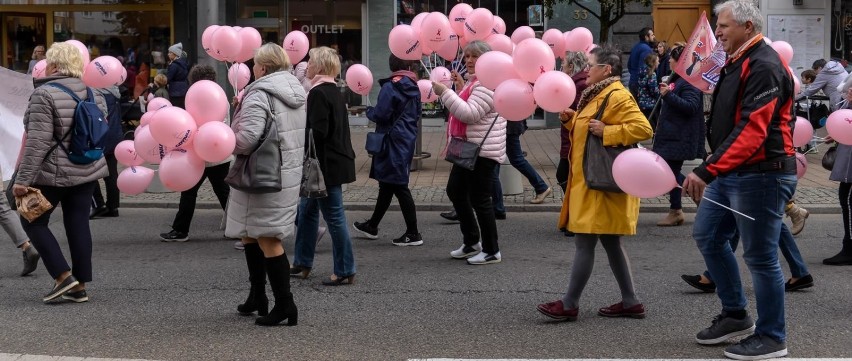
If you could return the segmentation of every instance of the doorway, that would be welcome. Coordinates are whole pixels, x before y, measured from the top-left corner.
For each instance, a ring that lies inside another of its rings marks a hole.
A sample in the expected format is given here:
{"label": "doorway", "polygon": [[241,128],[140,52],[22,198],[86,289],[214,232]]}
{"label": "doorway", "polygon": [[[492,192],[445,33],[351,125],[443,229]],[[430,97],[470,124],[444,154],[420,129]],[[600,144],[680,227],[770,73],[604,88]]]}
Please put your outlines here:
{"label": "doorway", "polygon": [[16,71],[23,72],[27,72],[30,61],[33,57],[33,50],[38,45],[44,46],[47,41],[46,14],[42,13],[0,13],[0,21],[4,24],[2,30],[2,37],[3,47],[6,51],[3,57],[3,66]]}

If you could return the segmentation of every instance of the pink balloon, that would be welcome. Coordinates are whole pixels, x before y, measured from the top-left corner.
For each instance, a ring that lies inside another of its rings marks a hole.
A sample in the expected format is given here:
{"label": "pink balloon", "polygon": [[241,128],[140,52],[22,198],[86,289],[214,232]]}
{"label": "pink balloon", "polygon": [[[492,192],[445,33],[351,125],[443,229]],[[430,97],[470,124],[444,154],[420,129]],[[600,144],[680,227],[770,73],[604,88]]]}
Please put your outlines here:
{"label": "pink balloon", "polygon": [[537,80],[533,88],[534,92],[534,97],[539,107],[549,112],[560,112],[568,108],[574,101],[576,94],[576,90],[575,85],[571,77],[561,71],[552,70],[542,74]]}
{"label": "pink balloon", "polygon": [[307,54],[310,47],[310,43],[305,33],[298,31],[292,31],[286,35],[283,42],[283,47],[289,58],[291,64],[297,64],[303,60]]}
{"label": "pink balloon", "polygon": [[397,25],[390,31],[388,38],[388,44],[391,52],[400,59],[407,60],[419,60],[421,56],[421,45],[418,32],[412,27],[408,25],[403,24]]}
{"label": "pink balloon", "polygon": [[451,72],[447,68],[442,66],[438,66],[433,69],[430,73],[429,80],[435,82],[441,83],[449,87],[453,84]]}
{"label": "pink balloon", "polygon": [[242,63],[247,61],[253,59],[255,51],[262,45],[262,39],[260,33],[253,27],[247,27],[239,29],[238,34],[241,41],[241,46],[240,51],[234,61]]}
{"label": "pink balloon", "polygon": [[773,41],[770,45],[779,55],[786,65],[787,65],[792,61],[794,54],[793,48],[788,42],[784,41]]}
{"label": "pink balloon", "polygon": [[551,49],[556,57],[560,58],[564,57],[566,51],[565,46],[565,38],[563,34],[560,30],[556,29],[550,29],[545,31],[542,37],[542,39]]}
{"label": "pink balloon", "polygon": [[460,49],[464,49],[470,41],[471,40],[465,37],[461,34],[459,34],[459,45]]}
{"label": "pink balloon", "polygon": [[829,115],[825,126],[828,133],[833,139],[839,143],[847,145],[852,145],[852,110],[848,109],[843,109],[835,111]]}
{"label": "pink balloon", "polygon": [[527,26],[522,26],[515,29],[511,35],[511,39],[514,44],[518,44],[524,40],[531,38],[535,38],[535,31],[531,27]]}
{"label": "pink balloon", "polygon": [[202,47],[209,56],[212,52],[212,36],[215,31],[221,26],[217,25],[210,25],[203,31],[202,37],[201,44],[202,42]]}
{"label": "pink balloon", "polygon": [[791,74],[792,77],[794,81],[794,94],[798,94],[800,92],[801,88],[801,82],[799,78],[793,74]]}
{"label": "pink balloon", "polygon": [[801,147],[806,145],[812,140],[814,132],[813,125],[805,118],[798,116],[795,122],[795,126],[792,137],[793,137],[793,146],[797,147]]}
{"label": "pink balloon", "polygon": [[570,31],[565,37],[566,42],[565,45],[565,51],[584,51],[589,45],[593,44],[593,36],[590,30],[584,27],[579,27]]}
{"label": "pink balloon", "polygon": [[159,170],[159,177],[164,187],[172,191],[179,192],[188,190],[196,185],[202,177],[205,165],[203,160],[196,155],[191,151],[180,149],[176,149],[167,153],[160,163]]}
{"label": "pink balloon", "polygon": [[670,192],[677,184],[676,178],[670,168],[660,156],[646,148],[635,148],[624,151],[614,160],[612,168],[613,177],[617,185],[626,193],[636,197],[647,198],[654,198]]}
{"label": "pink balloon", "polygon": [[115,157],[119,163],[125,166],[137,166],[142,165],[145,161],[142,157],[137,154],[135,148],[134,141],[130,140],[123,140],[116,145],[114,152]]}
{"label": "pink balloon", "polygon": [[450,35],[454,33],[449,21],[445,15],[439,12],[433,12],[424,17],[420,30],[420,41],[429,49],[438,49],[449,40]]}
{"label": "pink balloon", "polygon": [[431,55],[435,51],[429,48],[428,47],[426,43],[425,43],[421,40],[420,46],[421,52],[423,56],[427,56]]}
{"label": "pink balloon", "polygon": [[354,92],[361,95],[368,95],[373,85],[373,76],[370,70],[365,66],[361,64],[353,64],[348,69],[345,76],[347,86]]}
{"label": "pink balloon", "polygon": [[494,17],[491,11],[486,8],[477,8],[470,13],[464,23],[464,36],[469,40],[484,40],[491,35],[494,22]]}
{"label": "pink balloon", "polygon": [[489,89],[494,90],[502,83],[510,79],[521,79],[514,67],[511,56],[505,53],[497,51],[490,51],[481,55],[477,60],[476,65],[477,77],[482,85]]}
{"label": "pink balloon", "polygon": [[[233,86],[236,91],[242,90],[249,83],[251,76],[251,72],[247,65],[240,63],[235,63],[229,68],[228,73],[228,79],[229,83]],[[252,28],[246,28],[249,29],[254,29]]]}
{"label": "pink balloon", "polygon": [[592,50],[599,47],[597,44],[592,44],[588,46],[584,51],[587,57],[590,55]]}
{"label": "pink balloon", "polygon": [[801,179],[805,174],[807,170],[808,163],[806,158],[805,155],[797,152],[796,154],[797,166],[797,179]]}
{"label": "pink balloon", "polygon": [[446,60],[451,62],[456,59],[457,54],[458,56],[459,44],[459,36],[456,34],[451,34],[447,42],[444,43],[440,49],[436,49],[436,53],[442,58]]}
{"label": "pink balloon", "polygon": [[112,56],[101,56],[91,61],[84,69],[82,80],[87,86],[95,88],[107,88],[119,83],[123,82],[121,76],[124,69],[120,61]]}
{"label": "pink balloon", "polygon": [[150,184],[154,176],[154,171],[148,168],[139,166],[132,166],[121,171],[117,178],[117,186],[121,192],[130,195],[137,195],[143,193]]}
{"label": "pink balloon", "polygon": [[206,123],[199,127],[193,142],[193,148],[198,156],[202,159],[209,162],[220,162],[226,159],[232,154],[235,147],[235,135],[230,127],[222,121],[212,121]]}
{"label": "pink balloon", "polygon": [[430,80],[422,79],[417,81],[417,84],[419,88],[421,96],[421,102],[425,103],[429,103],[433,102],[438,99],[438,95],[434,92],[432,83]]}
{"label": "pink balloon", "polygon": [[83,62],[84,70],[90,61],[90,54],[88,48],[81,42],[77,40],[68,40],[64,43],[68,43],[76,47],[80,52]]}
{"label": "pink balloon", "polygon": [[474,9],[468,4],[464,3],[458,3],[453,7],[449,13],[449,20],[451,24],[453,31],[457,34],[462,34],[464,31],[464,24],[468,16]]}
{"label": "pink balloon", "polygon": [[237,96],[237,101],[241,102],[244,95],[245,89],[241,90],[237,93],[236,98]]}
{"label": "pink balloon", "polygon": [[420,12],[413,18],[410,24],[410,25],[416,32],[420,33],[422,28],[423,20],[431,13],[427,12]]}
{"label": "pink balloon", "polygon": [[143,126],[145,127],[140,127],[135,131],[134,140],[134,148],[139,156],[140,156],[147,162],[153,164],[159,164],[161,160],[170,149],[167,147],[160,145],[153,137],[150,132],[150,126]]}
{"label": "pink balloon", "polygon": [[188,146],[197,130],[197,126],[192,116],[184,109],[177,107],[167,107],[157,111],[154,115],[149,126],[151,134],[158,143],[171,148],[172,147],[178,148]]}
{"label": "pink balloon", "polygon": [[492,50],[499,51],[510,55],[512,54],[514,45],[509,37],[505,35],[501,34],[493,34],[484,41],[490,46]]}
{"label": "pink balloon", "polygon": [[533,90],[529,83],[519,79],[510,79],[501,83],[494,92],[494,106],[496,111],[502,116],[508,120],[513,121],[520,121],[528,118],[534,113],[536,106],[533,94]]}
{"label": "pink balloon", "polygon": [[517,45],[512,57],[515,69],[522,79],[533,84],[540,75],[555,68],[555,58],[552,50],[544,41],[535,38],[531,38],[523,41]]}
{"label": "pink balloon", "polygon": [[46,68],[47,64],[45,59],[42,59],[37,62],[34,66],[31,74],[35,80],[36,79],[42,78],[46,76]]}
{"label": "pink balloon", "polygon": [[239,34],[232,27],[226,26],[220,26],[213,34],[211,39],[213,52],[218,56],[217,59],[227,61],[234,61],[241,51],[241,40]]}
{"label": "pink balloon", "polygon": [[159,97],[155,97],[150,99],[145,109],[149,112],[158,110],[167,107],[171,107],[172,105],[169,100]]}
{"label": "pink balloon", "polygon": [[492,34],[500,34],[505,35],[506,30],[506,26],[505,22],[500,16],[494,15],[493,20],[492,30]]}
{"label": "pink balloon", "polygon": [[156,111],[157,110],[146,111],[141,117],[140,120],[140,127],[146,126],[150,124],[151,119]]}
{"label": "pink balloon", "polygon": [[154,94],[150,92],[149,92],[146,98],[147,101],[149,102],[155,98]]}
{"label": "pink balloon", "polygon": [[222,121],[227,116],[229,108],[229,100],[224,90],[217,83],[207,80],[202,80],[195,83],[188,89],[185,100],[185,106],[188,113],[194,119],[196,124],[200,125],[210,121]]}

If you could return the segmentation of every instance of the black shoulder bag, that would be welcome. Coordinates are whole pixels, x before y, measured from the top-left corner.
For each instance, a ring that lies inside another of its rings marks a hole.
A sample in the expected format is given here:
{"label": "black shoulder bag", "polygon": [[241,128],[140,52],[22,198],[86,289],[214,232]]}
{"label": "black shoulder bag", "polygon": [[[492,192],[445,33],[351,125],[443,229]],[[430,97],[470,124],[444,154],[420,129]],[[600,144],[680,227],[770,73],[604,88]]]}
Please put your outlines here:
{"label": "black shoulder bag", "polygon": [[480,152],[481,148],[500,115],[496,115],[492,123],[482,140],[479,144],[473,143],[461,138],[451,137],[447,148],[445,160],[468,170],[474,170],[476,161]]}
{"label": "black shoulder bag", "polygon": [[414,98],[410,98],[404,105],[399,114],[393,122],[388,133],[368,132],[366,138],[365,149],[367,153],[373,156],[386,154],[388,147],[387,143],[389,134],[394,129],[395,125],[403,115],[405,109],[411,102]]}

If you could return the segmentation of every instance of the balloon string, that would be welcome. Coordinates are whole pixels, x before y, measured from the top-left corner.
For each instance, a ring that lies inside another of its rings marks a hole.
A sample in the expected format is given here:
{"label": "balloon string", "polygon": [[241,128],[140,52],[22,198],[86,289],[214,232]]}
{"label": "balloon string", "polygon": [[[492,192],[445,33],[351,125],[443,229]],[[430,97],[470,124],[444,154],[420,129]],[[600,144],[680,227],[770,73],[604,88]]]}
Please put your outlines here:
{"label": "balloon string", "polygon": [[719,206],[738,214],[752,221],[755,221],[755,218],[749,216],[743,213],[731,208],[721,204],[708,198],[705,196],[703,196],[702,199],[706,200]]}

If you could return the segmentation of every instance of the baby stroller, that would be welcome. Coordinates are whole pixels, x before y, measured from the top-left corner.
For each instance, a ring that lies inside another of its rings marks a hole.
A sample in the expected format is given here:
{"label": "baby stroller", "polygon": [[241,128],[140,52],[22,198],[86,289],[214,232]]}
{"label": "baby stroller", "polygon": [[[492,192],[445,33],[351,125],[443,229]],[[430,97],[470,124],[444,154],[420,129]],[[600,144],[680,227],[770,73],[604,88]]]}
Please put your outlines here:
{"label": "baby stroller", "polygon": [[122,124],[125,140],[133,140],[134,132],[139,125],[143,113],[139,103],[141,98],[146,96],[150,92],[150,88],[146,88],[137,98],[131,101],[131,97],[129,95],[122,97],[121,106]]}
{"label": "baby stroller", "polygon": [[[828,116],[830,113],[828,105],[826,104],[829,99],[828,97],[819,95],[812,96],[803,98],[797,101],[795,107],[795,114],[808,120],[811,124],[814,130],[824,127]],[[812,141],[800,149],[802,153],[816,152],[814,141]]]}

